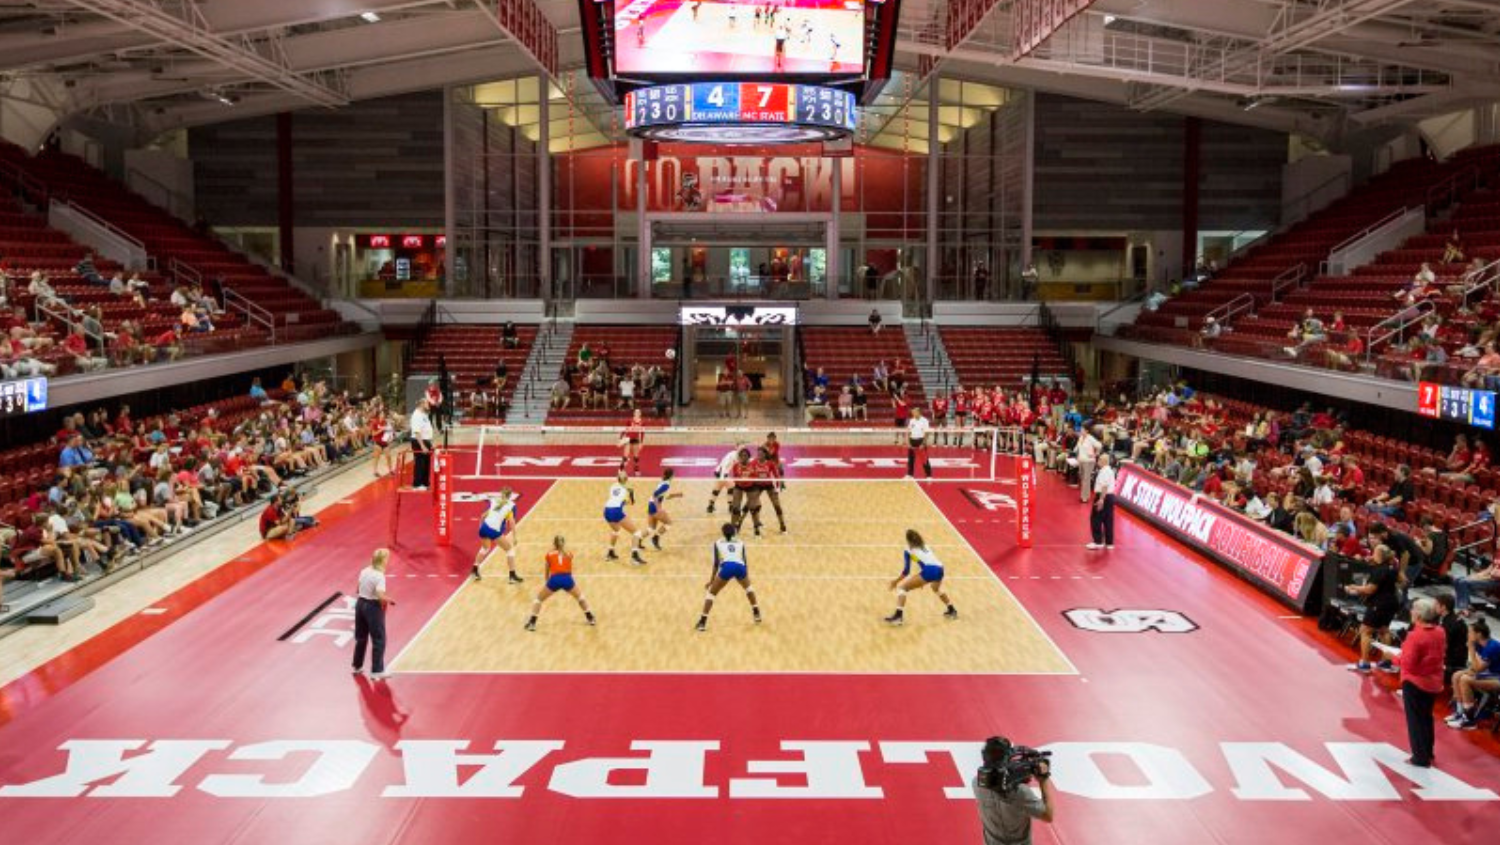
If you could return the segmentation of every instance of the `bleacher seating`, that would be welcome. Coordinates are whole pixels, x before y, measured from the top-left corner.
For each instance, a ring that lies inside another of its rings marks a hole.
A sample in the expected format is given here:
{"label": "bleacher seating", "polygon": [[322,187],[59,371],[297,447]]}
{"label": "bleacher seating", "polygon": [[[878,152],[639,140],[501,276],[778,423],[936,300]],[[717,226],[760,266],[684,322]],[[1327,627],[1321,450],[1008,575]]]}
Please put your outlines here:
{"label": "bleacher seating", "polygon": [[0,160],[20,168],[47,188],[53,196],[70,199],[139,240],[165,271],[174,259],[200,274],[207,293],[211,282],[218,281],[271,312],[278,327],[278,338],[310,339],[329,332],[329,327],[341,322],[338,312],[322,308],[317,301],[211,236],[197,231],[75,156],[49,151],[33,157],[16,145],[0,142]]}
{"label": "bleacher seating", "polygon": [[813,427],[837,427],[889,425],[895,416],[890,395],[872,388],[872,372],[877,363],[884,360],[890,373],[903,372],[908,400],[914,407],[925,407],[927,399],[902,328],[895,326],[888,327],[878,334],[872,334],[867,327],[805,326],[800,330],[804,363],[814,373],[821,368],[829,378],[828,398],[835,405],[841,387],[850,382],[852,376],[858,374],[866,390],[868,422],[856,420],[812,420]]}
{"label": "bleacher seating", "polygon": [[[564,360],[568,362],[576,361],[579,350],[585,342],[597,354],[606,353],[611,367],[642,365],[660,367],[670,383],[676,376],[676,359],[667,357],[666,352],[676,347],[677,328],[669,326],[635,326],[577,325]],[[630,420],[630,410],[615,410],[613,396],[608,408],[579,408],[576,402],[565,410],[550,409],[545,422],[550,425],[623,425]],[[648,397],[638,388],[635,406],[645,412],[649,424],[666,424],[666,420],[654,417],[650,412]],[[551,389],[548,383],[542,389]]]}
{"label": "bleacher seating", "polygon": [[[478,389],[493,395],[493,381],[497,364],[503,360],[508,367],[508,381],[501,395],[500,407],[506,406],[520,381],[538,327],[530,325],[516,325],[517,348],[505,349],[501,339],[501,325],[441,325],[433,328],[412,358],[409,374],[438,374],[440,359],[445,362],[461,407],[467,407],[470,395]],[[486,386],[479,387],[479,379],[486,379]]]}
{"label": "bleacher seating", "polygon": [[1066,364],[1055,343],[1041,330],[1036,328],[944,327],[939,331],[961,386],[966,389],[999,387],[1008,389],[1020,386],[1032,375],[1034,364],[1043,379],[1069,376]]}
{"label": "bleacher seating", "polygon": [[1490,147],[1467,151],[1441,164],[1423,158],[1404,161],[1316,213],[1248,250],[1197,290],[1187,291],[1165,303],[1156,311],[1144,311],[1126,334],[1146,340],[1193,344],[1207,314],[1242,294],[1251,294],[1259,307],[1271,302],[1273,279],[1299,264],[1305,266],[1309,275],[1315,274],[1333,247],[1400,208],[1427,205],[1430,188],[1477,164],[1491,165],[1500,148]]}

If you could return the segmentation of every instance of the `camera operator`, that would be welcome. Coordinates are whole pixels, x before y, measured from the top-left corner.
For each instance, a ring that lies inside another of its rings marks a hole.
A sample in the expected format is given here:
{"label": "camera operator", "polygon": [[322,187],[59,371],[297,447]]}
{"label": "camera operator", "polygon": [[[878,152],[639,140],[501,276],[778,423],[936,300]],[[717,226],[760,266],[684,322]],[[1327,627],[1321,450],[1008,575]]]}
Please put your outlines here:
{"label": "camera operator", "polygon": [[[1054,799],[1049,764],[1042,754],[1020,747],[1015,747],[1004,737],[991,737],[986,743],[982,752],[984,763],[973,783],[983,834],[984,845],[1032,845],[1031,827],[1033,819],[1051,824],[1054,816]],[[1028,783],[1034,775],[1038,785],[1034,790]]]}

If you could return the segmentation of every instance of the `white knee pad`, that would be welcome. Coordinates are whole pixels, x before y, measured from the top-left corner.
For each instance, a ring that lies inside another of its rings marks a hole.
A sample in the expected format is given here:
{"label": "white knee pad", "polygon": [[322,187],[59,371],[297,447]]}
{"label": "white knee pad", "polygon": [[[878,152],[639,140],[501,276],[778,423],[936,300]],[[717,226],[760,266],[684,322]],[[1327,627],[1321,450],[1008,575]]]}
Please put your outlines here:
{"label": "white knee pad", "polygon": [[744,591],[747,596],[755,596],[755,589],[752,587],[746,587]]}
{"label": "white knee pad", "polygon": [[895,592],[896,598],[903,598],[907,595],[908,591],[903,587],[898,587]]}
{"label": "white knee pad", "polygon": [[708,603],[713,603],[716,598],[714,594],[710,593],[705,593],[705,601]]}

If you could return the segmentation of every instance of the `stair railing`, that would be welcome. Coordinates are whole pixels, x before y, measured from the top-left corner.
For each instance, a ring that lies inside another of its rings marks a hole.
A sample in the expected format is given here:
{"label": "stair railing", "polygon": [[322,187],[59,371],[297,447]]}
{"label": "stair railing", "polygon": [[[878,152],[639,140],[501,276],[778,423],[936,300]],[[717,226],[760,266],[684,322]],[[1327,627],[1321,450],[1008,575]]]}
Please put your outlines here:
{"label": "stair railing", "polygon": [[1367,363],[1373,358],[1375,349],[1378,344],[1389,342],[1394,338],[1397,343],[1404,341],[1407,329],[1413,325],[1421,322],[1437,310],[1432,300],[1423,300],[1413,305],[1408,306],[1370,327],[1366,334],[1365,358]]}

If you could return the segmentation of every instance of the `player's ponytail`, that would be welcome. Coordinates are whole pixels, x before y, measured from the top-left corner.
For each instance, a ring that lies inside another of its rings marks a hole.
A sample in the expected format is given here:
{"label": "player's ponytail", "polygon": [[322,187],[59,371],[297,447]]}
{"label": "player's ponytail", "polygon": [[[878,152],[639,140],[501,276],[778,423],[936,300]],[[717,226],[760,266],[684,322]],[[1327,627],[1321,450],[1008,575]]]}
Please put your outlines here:
{"label": "player's ponytail", "polygon": [[909,548],[925,548],[925,543],[921,535],[916,531],[912,529],[908,529],[905,534],[905,538]]}
{"label": "player's ponytail", "polygon": [[552,543],[554,550],[560,552],[564,551],[566,543],[565,537],[559,534],[554,536]]}

